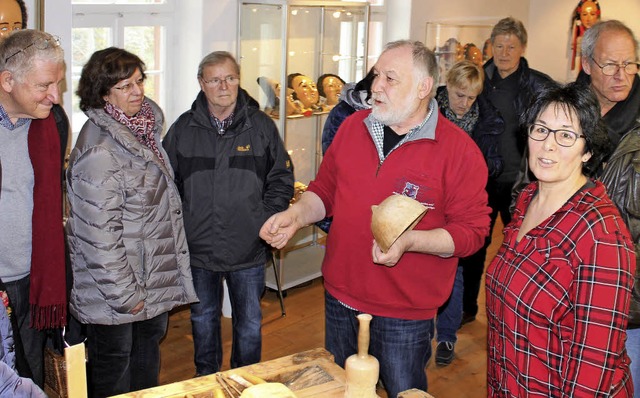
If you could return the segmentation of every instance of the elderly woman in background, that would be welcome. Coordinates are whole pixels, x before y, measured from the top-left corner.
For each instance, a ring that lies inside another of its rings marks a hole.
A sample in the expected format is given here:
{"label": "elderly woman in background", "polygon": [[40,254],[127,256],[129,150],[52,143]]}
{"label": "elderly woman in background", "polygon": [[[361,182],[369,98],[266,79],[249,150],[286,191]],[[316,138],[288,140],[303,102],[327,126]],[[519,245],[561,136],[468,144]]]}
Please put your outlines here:
{"label": "elderly woman in background", "polygon": [[70,215],[67,224],[74,283],[70,300],[70,310],[87,328],[91,391],[97,398],[157,386],[160,362],[159,344],[166,332],[169,311],[175,307],[197,301],[190,270],[188,249],[184,231],[181,201],[166,154],[159,143],[163,124],[163,114],[157,105],[144,95],[145,65],[137,56],[122,49],[111,47],[94,53],[83,68],[77,90],[81,108],[89,119],[82,128],[75,147],[71,153],[67,175]]}
{"label": "elderly woman in background", "polygon": [[519,396],[587,397],[602,396],[631,397],[633,388],[629,368],[629,358],[625,350],[626,329],[635,264],[634,247],[627,228],[617,209],[607,195],[603,184],[591,177],[609,151],[609,141],[600,124],[600,109],[593,92],[573,83],[566,86],[545,88],[523,116],[523,123],[527,126],[529,166],[538,181],[530,184],[519,195],[511,222],[505,227],[503,244],[487,270],[486,293],[488,332],[488,396]]}
{"label": "elderly woman in background", "polygon": [[[495,177],[502,171],[502,159],[498,152],[499,139],[504,125],[496,110],[485,97],[478,97],[483,89],[484,74],[482,66],[470,60],[462,60],[453,65],[446,75],[446,85],[438,88],[436,98],[441,114],[469,134],[479,146],[486,160],[490,176]],[[476,254],[460,259],[456,273],[453,289],[449,300],[439,309],[436,321],[436,333],[437,345],[435,359],[437,365],[446,366],[454,359],[454,349],[457,338],[456,333],[461,325],[463,310],[463,298],[470,297],[474,302],[479,290],[487,244],[485,244]]]}
{"label": "elderly woman in background", "polygon": [[442,115],[457,125],[471,136],[480,148],[487,162],[490,177],[497,177],[502,172],[502,159],[498,152],[499,135],[503,132],[504,123],[495,109],[484,97],[478,98],[483,89],[484,74],[482,67],[469,60],[463,60],[455,64],[448,72],[446,76],[446,85],[438,88],[436,98]]}

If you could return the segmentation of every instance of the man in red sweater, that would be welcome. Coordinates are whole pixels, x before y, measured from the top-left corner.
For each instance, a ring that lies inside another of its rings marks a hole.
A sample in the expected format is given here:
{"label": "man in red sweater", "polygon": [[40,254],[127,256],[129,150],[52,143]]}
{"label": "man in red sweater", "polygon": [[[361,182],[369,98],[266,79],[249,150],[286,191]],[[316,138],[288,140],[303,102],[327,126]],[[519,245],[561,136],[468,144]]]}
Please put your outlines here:
{"label": "man in red sweater", "polygon": [[[373,107],[353,114],[342,123],[334,141],[326,154],[316,178],[297,202],[287,210],[271,217],[262,227],[259,235],[273,247],[282,248],[298,229],[321,219],[326,215],[334,217],[322,270],[326,288],[326,345],[338,364],[344,366],[345,359],[357,351],[357,313],[366,312],[374,316],[370,326],[370,353],[380,361],[380,376],[389,396],[394,397],[400,392],[412,388],[427,390],[425,368],[431,353],[431,334],[437,309],[449,298],[459,257],[468,256],[480,248],[489,231],[489,211],[486,192],[487,168],[480,150],[467,134],[439,114],[434,94],[438,71],[434,54],[420,42],[398,41],[387,44],[373,69],[376,75],[372,88]],[[410,196],[428,207],[428,212],[412,231],[403,233],[385,254],[374,240],[371,230],[371,207],[393,194]]]}

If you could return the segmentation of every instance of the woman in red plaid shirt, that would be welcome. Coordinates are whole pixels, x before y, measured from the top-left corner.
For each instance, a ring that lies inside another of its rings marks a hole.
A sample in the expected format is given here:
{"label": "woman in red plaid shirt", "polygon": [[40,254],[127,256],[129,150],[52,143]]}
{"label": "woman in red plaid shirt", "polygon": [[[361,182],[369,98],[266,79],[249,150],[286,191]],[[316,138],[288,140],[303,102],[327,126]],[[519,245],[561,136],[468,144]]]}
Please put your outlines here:
{"label": "woman in red plaid shirt", "polygon": [[609,148],[608,138],[600,125],[600,109],[596,98],[587,87],[570,84],[543,90],[522,118],[528,135],[529,166],[538,181],[527,186],[518,197],[512,221],[504,229],[504,242],[488,269],[486,277],[486,296],[488,331],[488,397],[494,397],[633,397],[633,388],[625,345],[627,317],[635,267],[634,247],[627,228],[601,183],[593,178]]}

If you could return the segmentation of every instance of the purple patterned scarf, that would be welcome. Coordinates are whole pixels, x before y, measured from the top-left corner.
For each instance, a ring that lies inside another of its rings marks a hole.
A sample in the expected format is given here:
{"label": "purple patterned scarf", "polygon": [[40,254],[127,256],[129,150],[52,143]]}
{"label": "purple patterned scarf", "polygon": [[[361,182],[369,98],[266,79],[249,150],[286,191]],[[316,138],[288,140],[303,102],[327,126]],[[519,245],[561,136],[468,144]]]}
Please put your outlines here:
{"label": "purple patterned scarf", "polygon": [[154,136],[155,120],[155,116],[149,102],[145,99],[142,104],[140,111],[131,117],[127,116],[120,108],[110,102],[106,102],[104,109],[106,113],[125,126],[130,129],[138,141],[153,151],[161,161],[164,161]]}

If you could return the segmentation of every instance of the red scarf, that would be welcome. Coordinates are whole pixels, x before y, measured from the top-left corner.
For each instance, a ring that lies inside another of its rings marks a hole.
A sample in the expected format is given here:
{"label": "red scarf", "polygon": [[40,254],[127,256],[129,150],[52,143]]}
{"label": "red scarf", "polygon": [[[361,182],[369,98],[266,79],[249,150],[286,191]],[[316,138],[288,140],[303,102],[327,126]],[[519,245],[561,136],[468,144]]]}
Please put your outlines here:
{"label": "red scarf", "polygon": [[62,218],[62,199],[61,176],[62,170],[60,140],[53,114],[45,119],[32,119],[28,134],[28,150],[34,174],[32,230],[32,250],[30,280],[30,295],[29,299],[31,310],[30,326],[37,329],[56,328],[66,325],[67,314],[65,250]]}

